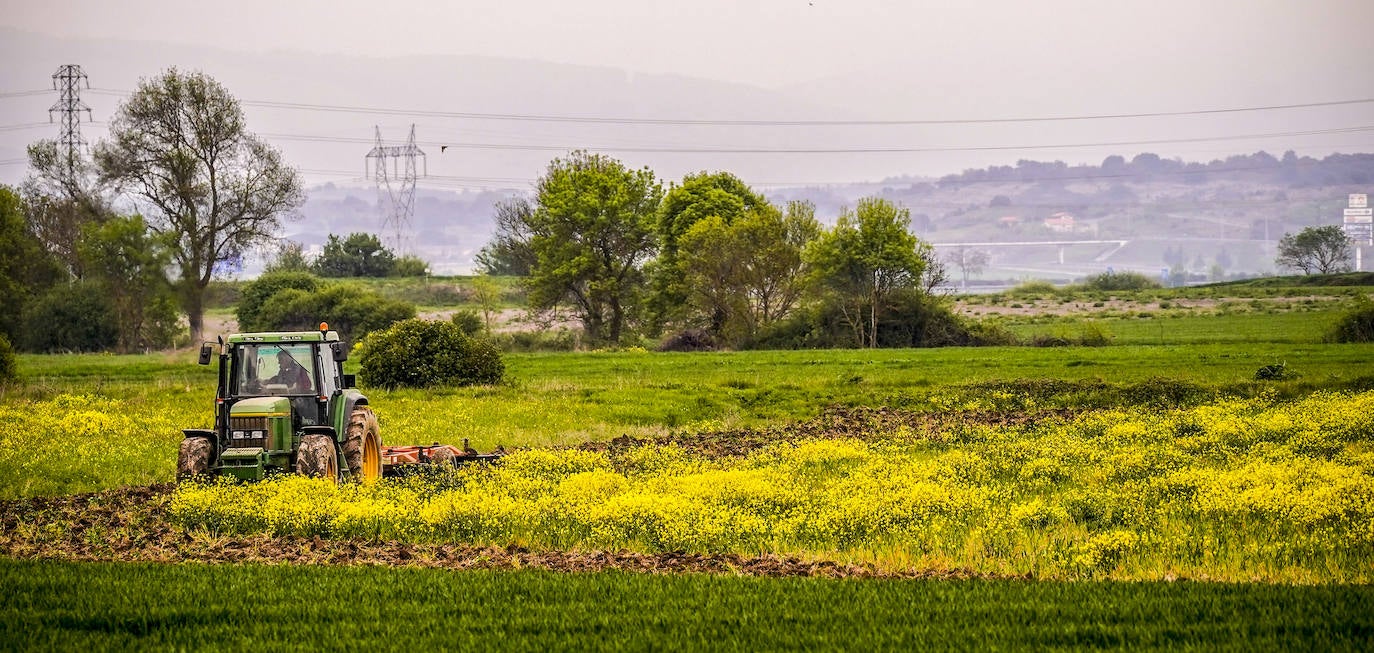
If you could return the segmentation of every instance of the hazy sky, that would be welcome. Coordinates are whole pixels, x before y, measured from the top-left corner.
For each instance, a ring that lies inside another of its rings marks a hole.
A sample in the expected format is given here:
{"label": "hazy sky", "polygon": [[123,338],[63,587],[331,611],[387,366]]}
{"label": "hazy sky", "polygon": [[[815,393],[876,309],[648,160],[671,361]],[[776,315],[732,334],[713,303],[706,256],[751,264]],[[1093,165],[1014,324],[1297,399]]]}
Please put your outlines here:
{"label": "hazy sky", "polygon": [[0,24],[57,35],[180,42],[259,51],[283,49],[390,56],[417,54],[482,54],[675,73],[763,85],[785,84],[865,69],[899,70],[912,66],[948,66],[960,62],[1001,59],[1017,65],[1074,67],[1095,61],[1115,61],[1134,71],[1155,69],[1154,82],[1185,64],[1203,70],[1242,57],[1260,65],[1295,57],[1320,62],[1342,57],[1374,62],[1374,3],[1367,0],[1258,0],[1036,1],[726,0],[657,1],[647,0],[471,0],[418,2],[399,0],[238,0],[210,3],[181,0],[5,1]]}
{"label": "hazy sky", "polygon": [[[1321,156],[1333,152],[1374,151],[1374,103],[1302,109],[1128,120],[854,128],[664,128],[467,121],[431,117],[303,114],[265,108],[261,100],[431,110],[685,118],[964,119],[1183,111],[1374,99],[1374,0],[1233,0],[884,2],[876,0],[699,0],[669,3],[640,0],[463,0],[454,2],[241,0],[215,3],[150,0],[84,2],[0,0],[0,25],[48,37],[37,54],[0,43],[0,180],[12,183],[22,171],[23,146],[53,129],[40,124],[54,98],[23,93],[45,88],[53,68],[70,60],[84,65],[97,88],[124,90],[168,65],[200,67],[247,101],[250,128],[283,136],[273,142],[314,181],[348,178],[366,150],[372,128],[379,121],[388,133],[403,132],[413,121],[429,143],[513,142],[591,147],[700,145],[710,147],[935,148],[911,154],[698,154],[630,152],[625,161],[652,167],[668,180],[701,168],[733,170],[752,183],[795,181],[855,181],[909,173],[935,175],[1026,158],[1098,163],[1106,155],[1147,151],[1201,161],[1263,149]],[[603,87],[620,94],[597,104],[599,89],[506,87],[467,75],[472,60],[435,62],[432,72],[399,56],[478,55],[599,66],[635,73],[679,75],[738,83],[738,92],[716,88],[694,105],[671,94],[706,89],[659,79]],[[556,152],[459,149],[430,158],[431,173],[467,178],[532,179]],[[97,122],[85,133],[98,138],[119,97],[90,95]],[[324,54],[319,70],[301,71],[315,59],[270,56],[285,51]],[[1103,147],[1015,148],[1008,145],[1130,143]],[[435,81],[455,86],[443,95],[425,86]],[[371,69],[355,59],[329,55],[376,58]]]}

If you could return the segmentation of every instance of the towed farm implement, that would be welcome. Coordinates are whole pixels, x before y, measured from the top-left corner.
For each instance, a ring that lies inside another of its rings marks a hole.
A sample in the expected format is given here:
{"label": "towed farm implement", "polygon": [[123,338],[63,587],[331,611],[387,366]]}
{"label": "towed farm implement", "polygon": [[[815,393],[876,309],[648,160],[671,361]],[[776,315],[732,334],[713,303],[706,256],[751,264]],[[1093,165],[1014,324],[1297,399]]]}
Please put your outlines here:
{"label": "towed farm implement", "polygon": [[342,371],[349,352],[337,333],[321,323],[319,331],[234,334],[216,343],[205,343],[200,350],[199,364],[209,365],[218,345],[218,376],[213,429],[184,429],[177,464],[177,480],[206,475],[220,475],[258,481],[271,473],[295,473],[340,481],[349,479],[368,480],[440,466],[492,461],[502,453],[480,454],[468,447],[466,438],[462,448],[437,443],[417,446],[384,447],[377,419],[364,395],[356,388],[355,376]]}

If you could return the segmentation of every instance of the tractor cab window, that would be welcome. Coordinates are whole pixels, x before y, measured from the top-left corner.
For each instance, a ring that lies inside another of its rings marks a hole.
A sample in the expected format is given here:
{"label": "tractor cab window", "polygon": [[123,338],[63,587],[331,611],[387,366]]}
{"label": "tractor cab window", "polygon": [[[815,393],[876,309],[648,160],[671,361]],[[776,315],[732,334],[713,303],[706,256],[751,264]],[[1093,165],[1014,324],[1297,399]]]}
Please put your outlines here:
{"label": "tractor cab window", "polygon": [[309,344],[245,344],[236,348],[234,365],[235,371],[235,395],[313,395],[317,386],[313,361],[313,346]]}

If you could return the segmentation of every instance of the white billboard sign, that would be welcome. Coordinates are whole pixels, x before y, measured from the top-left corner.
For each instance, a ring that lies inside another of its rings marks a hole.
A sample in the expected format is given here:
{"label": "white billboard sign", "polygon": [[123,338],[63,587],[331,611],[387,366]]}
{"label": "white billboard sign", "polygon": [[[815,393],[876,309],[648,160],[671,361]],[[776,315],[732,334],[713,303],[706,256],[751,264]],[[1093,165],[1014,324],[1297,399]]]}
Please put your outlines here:
{"label": "white billboard sign", "polygon": [[1374,208],[1348,208],[1344,210],[1344,215],[1347,217],[1374,216]]}
{"label": "white billboard sign", "polygon": [[1351,208],[1363,208],[1368,207],[1368,195],[1363,193],[1353,193],[1348,195],[1348,206]]}

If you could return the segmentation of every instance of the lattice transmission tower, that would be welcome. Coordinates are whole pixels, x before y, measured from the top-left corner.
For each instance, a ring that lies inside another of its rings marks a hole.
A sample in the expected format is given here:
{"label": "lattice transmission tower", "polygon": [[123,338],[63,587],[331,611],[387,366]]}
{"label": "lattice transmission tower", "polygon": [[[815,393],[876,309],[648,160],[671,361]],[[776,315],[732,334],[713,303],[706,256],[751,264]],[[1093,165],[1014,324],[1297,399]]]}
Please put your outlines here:
{"label": "lattice transmission tower", "polygon": [[80,131],[81,113],[86,112],[88,122],[91,120],[91,110],[80,98],[82,83],[89,90],[88,77],[79,65],[67,64],[60,67],[52,76],[53,88],[60,92],[59,100],[49,109],[51,123],[54,113],[58,114],[60,121],[60,131],[58,141],[59,152],[64,158],[66,172],[69,180],[75,175],[76,164],[86,143]]}
{"label": "lattice transmission tower", "polygon": [[[397,254],[410,253],[409,242],[410,223],[413,216],[416,181],[418,176],[427,175],[427,160],[424,153],[415,143],[415,126],[412,124],[406,145],[392,146],[385,145],[379,127],[376,127],[376,142],[373,149],[367,153],[365,162],[369,176],[373,177],[377,185],[379,210],[382,214],[382,234]],[[417,170],[423,164],[424,172]]]}

